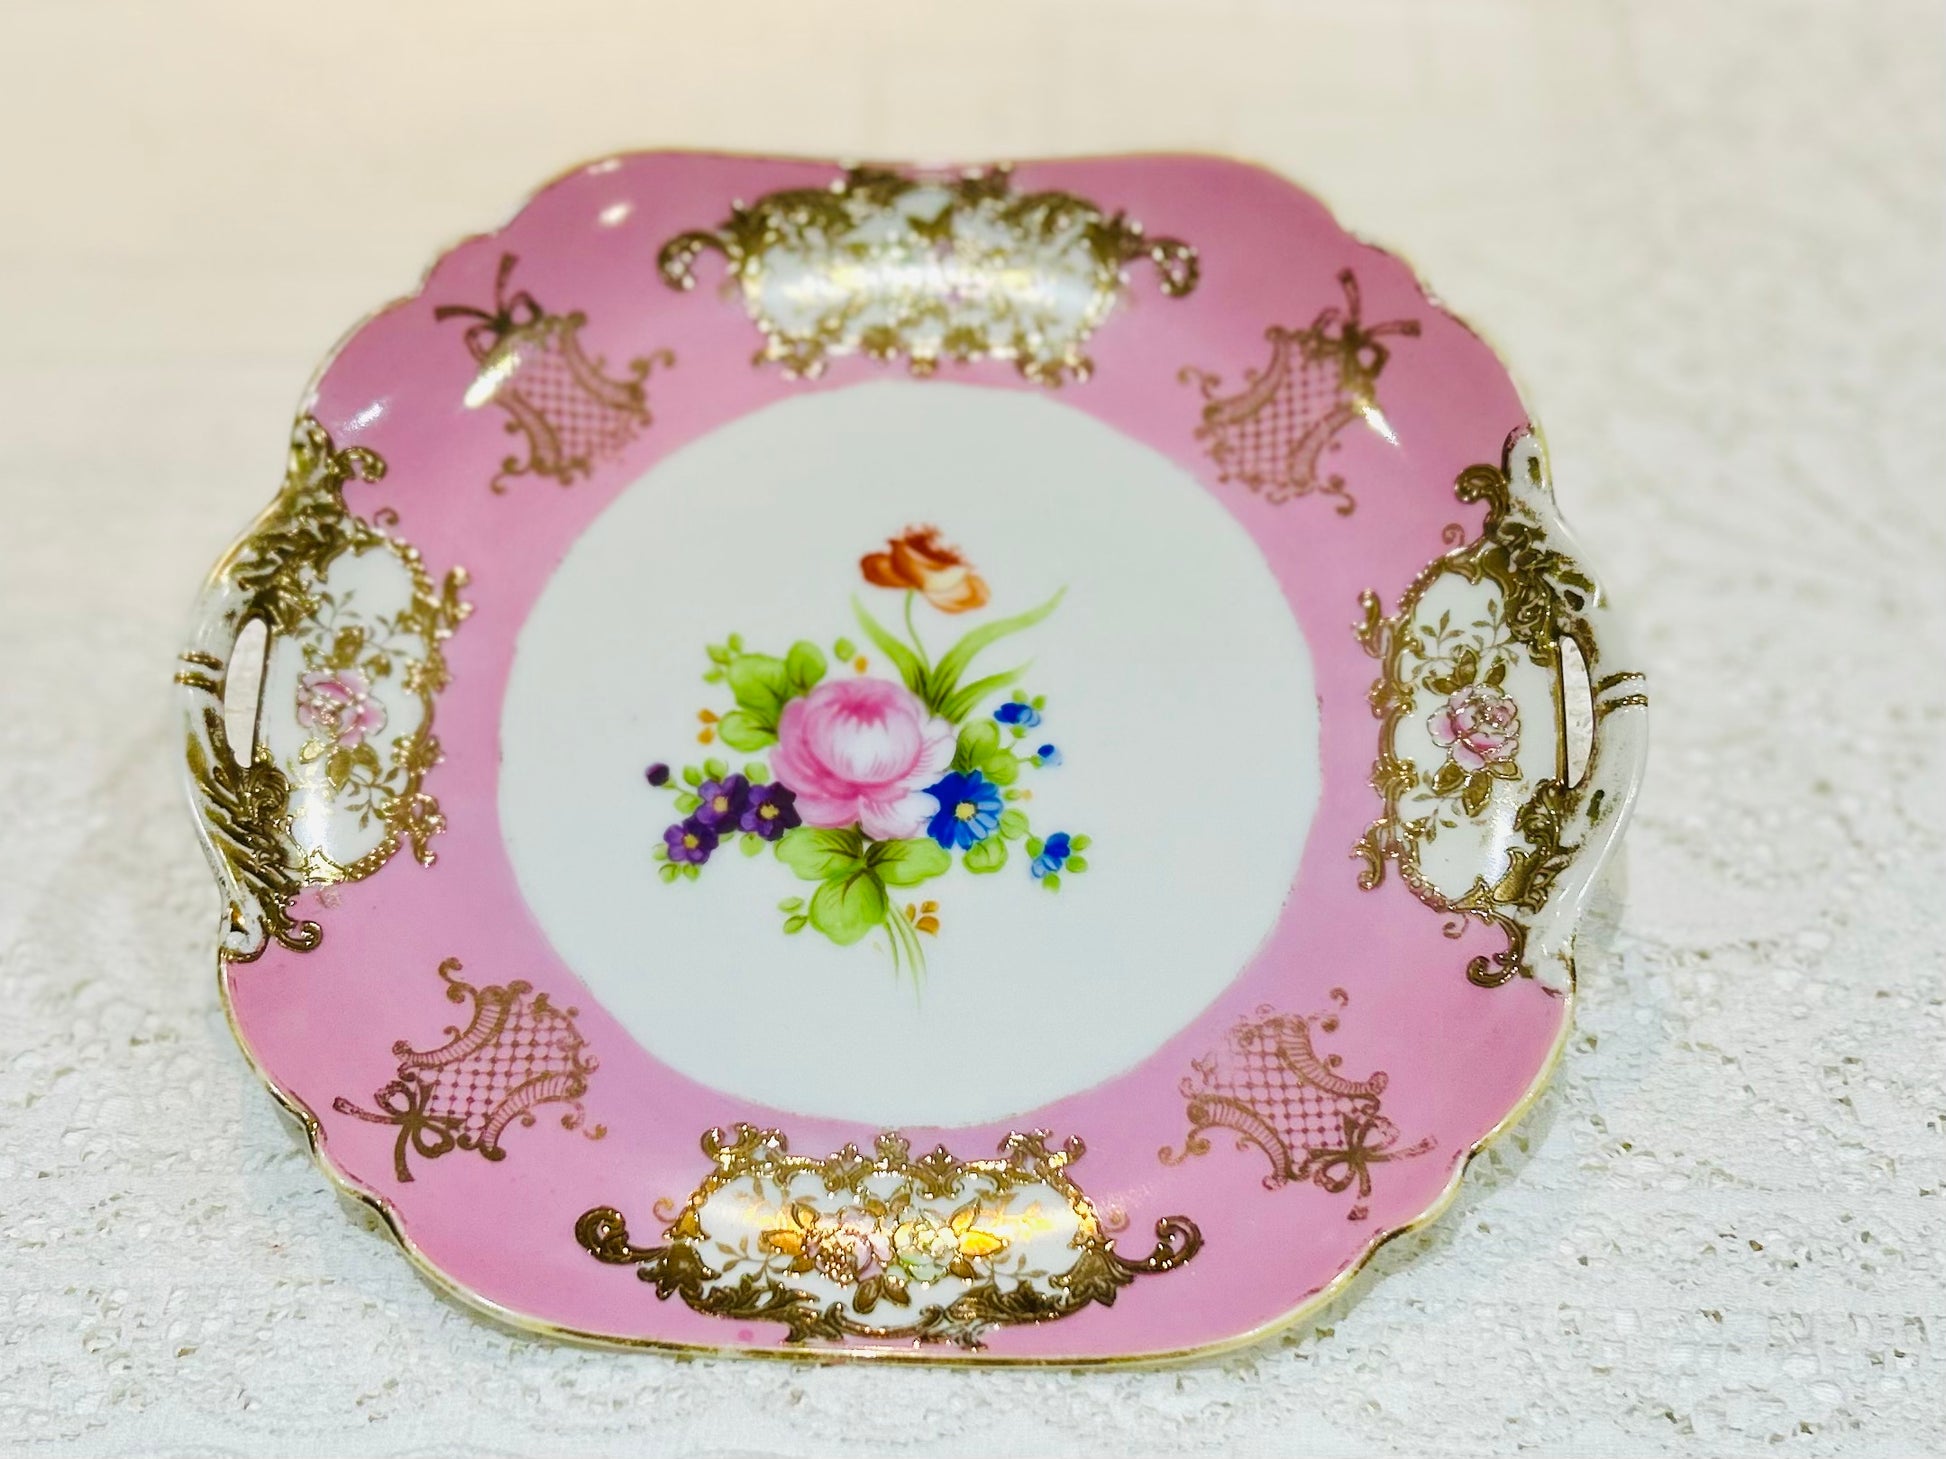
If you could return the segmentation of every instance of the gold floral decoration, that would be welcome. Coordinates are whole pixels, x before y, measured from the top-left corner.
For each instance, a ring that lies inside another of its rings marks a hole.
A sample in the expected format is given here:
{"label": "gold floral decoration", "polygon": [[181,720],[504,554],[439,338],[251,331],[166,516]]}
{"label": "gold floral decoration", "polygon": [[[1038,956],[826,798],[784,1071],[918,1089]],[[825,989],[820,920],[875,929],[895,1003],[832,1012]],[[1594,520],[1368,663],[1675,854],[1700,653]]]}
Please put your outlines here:
{"label": "gold floral decoration", "polygon": [[[366,519],[349,512],[342,495],[347,483],[382,478],[384,461],[366,447],[337,448],[322,425],[306,415],[293,427],[285,479],[276,499],[217,567],[207,599],[221,608],[212,631],[231,641],[253,620],[268,630],[266,657],[280,639],[296,644],[303,662],[295,722],[305,735],[295,753],[280,762],[259,706],[256,732],[241,758],[223,723],[224,660],[201,648],[184,653],[176,681],[204,702],[191,708],[185,755],[212,851],[231,888],[230,927],[221,955],[234,962],[254,959],[270,939],[295,951],[315,948],[322,934],[317,922],[296,920],[290,908],[304,888],[369,877],[404,844],[424,866],[435,860],[431,842],[446,822],[423,780],[441,756],[432,728],[435,699],[448,677],[441,646],[471,609],[459,598],[467,575],[457,567],[435,583],[414,547],[386,531],[397,519],[388,508]],[[403,604],[394,614],[369,614],[329,581],[335,568],[375,552],[384,552],[406,576]],[[327,808],[370,845],[357,856],[336,859],[322,843],[302,844],[292,829],[301,817]],[[387,757],[374,741],[388,718],[374,686],[383,682],[417,705],[417,724],[391,740]]]}
{"label": "gold floral decoration", "polygon": [[[1481,532],[1468,542],[1455,526],[1447,534],[1456,545],[1419,574],[1387,617],[1376,592],[1363,592],[1356,637],[1381,668],[1369,700],[1382,726],[1370,780],[1383,809],[1354,847],[1362,888],[1377,888],[1392,863],[1419,900],[1441,912],[1495,926],[1507,937],[1505,950],[1469,959],[1468,979],[1489,988],[1532,973],[1525,960],[1529,920],[1540,913],[1581,847],[1572,837],[1601,814],[1598,800],[1588,804],[1588,766],[1576,777],[1569,772],[1560,644],[1571,641],[1592,670],[1600,648],[1590,619],[1598,589],[1572,557],[1555,546],[1529,499],[1546,491],[1539,445],[1524,431],[1510,440],[1502,466],[1474,465],[1458,474],[1457,500],[1487,507]],[[1526,792],[1504,815],[1504,861],[1495,876],[1479,875],[1458,894],[1435,887],[1421,860],[1440,829],[1490,814],[1501,784]],[[1547,671],[1555,723],[1552,773],[1526,780],[1516,759],[1521,731],[1520,708],[1507,679],[1524,663]],[[1488,591],[1471,625],[1452,623],[1450,611],[1432,620],[1421,608],[1433,589],[1453,582]],[[1448,757],[1431,772],[1398,752],[1400,727],[1431,704],[1430,738]],[[1639,672],[1610,673],[1593,684],[1597,720],[1620,707],[1647,703],[1644,693],[1612,694],[1642,681]],[[1433,809],[1414,816],[1403,808],[1413,796]]]}
{"label": "gold floral decoration", "polygon": [[667,1224],[661,1245],[634,1246],[621,1211],[606,1206],[588,1210],[576,1224],[577,1241],[600,1262],[633,1266],[663,1301],[676,1296],[698,1313],[734,1320],[781,1322],[788,1342],[896,1339],[977,1349],[991,1327],[1056,1321],[1096,1304],[1107,1306],[1138,1276],[1169,1271],[1193,1258],[1203,1242],[1195,1223],[1175,1215],[1156,1222],[1156,1246],[1142,1258],[1123,1257],[1113,1246],[1107,1225],[1067,1172],[1085,1151],[1078,1139],[1050,1149],[1045,1131],[1009,1134],[998,1159],[960,1160],[942,1146],[918,1158],[898,1133],[881,1133],[870,1156],[851,1144],[823,1159],[791,1155],[781,1132],[742,1124],[705,1133],[701,1149],[716,1167],[682,1206],[656,1208]]}
{"label": "gold floral decoration", "polygon": [[1011,360],[1025,378],[1048,386],[1086,378],[1093,368],[1085,343],[1115,308],[1126,288],[1126,265],[1144,257],[1156,266],[1164,295],[1181,298],[1197,285],[1198,261],[1194,249],[1178,239],[1148,237],[1140,223],[1071,194],[1050,190],[1017,196],[1007,167],[949,177],[914,177],[875,168],[852,168],[828,187],[787,189],[732,208],[721,225],[675,236],[659,252],[660,273],[671,286],[688,291],[695,286],[694,262],[705,251],[720,253],[765,341],[756,362],[780,364],[789,375],[815,378],[833,356],[860,353],[879,361],[904,356],[913,375],[931,375],[942,361]]}

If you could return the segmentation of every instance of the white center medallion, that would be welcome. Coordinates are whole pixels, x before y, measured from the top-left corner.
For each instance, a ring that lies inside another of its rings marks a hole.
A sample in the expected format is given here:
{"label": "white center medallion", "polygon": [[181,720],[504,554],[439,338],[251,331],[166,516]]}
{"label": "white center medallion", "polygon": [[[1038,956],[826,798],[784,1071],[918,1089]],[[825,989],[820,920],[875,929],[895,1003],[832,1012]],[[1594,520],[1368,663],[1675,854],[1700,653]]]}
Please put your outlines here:
{"label": "white center medallion", "polygon": [[653,1056],[696,1080],[785,1111],[891,1125],[982,1123],[1034,1108],[1128,1070],[1195,1017],[1241,971],[1288,897],[1318,794],[1317,714],[1308,652],[1283,596],[1251,539],[1187,472],[1076,410],[1034,394],[930,383],[889,382],[800,397],[747,416],[673,454],[617,499],[568,552],[522,628],[503,715],[500,802],[504,837],[526,900],[561,956]]}

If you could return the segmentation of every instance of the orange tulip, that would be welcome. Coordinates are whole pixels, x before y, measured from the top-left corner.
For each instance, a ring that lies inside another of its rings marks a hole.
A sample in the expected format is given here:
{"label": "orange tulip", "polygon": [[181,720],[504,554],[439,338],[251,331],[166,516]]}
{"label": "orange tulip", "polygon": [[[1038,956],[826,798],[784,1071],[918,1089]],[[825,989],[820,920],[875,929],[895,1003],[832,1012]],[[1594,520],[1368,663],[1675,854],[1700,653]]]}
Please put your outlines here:
{"label": "orange tulip", "polygon": [[980,608],[989,600],[989,589],[955,548],[940,543],[936,527],[910,527],[902,536],[888,540],[887,550],[866,555],[860,560],[864,579],[877,586],[921,592],[932,606],[945,613],[958,613]]}

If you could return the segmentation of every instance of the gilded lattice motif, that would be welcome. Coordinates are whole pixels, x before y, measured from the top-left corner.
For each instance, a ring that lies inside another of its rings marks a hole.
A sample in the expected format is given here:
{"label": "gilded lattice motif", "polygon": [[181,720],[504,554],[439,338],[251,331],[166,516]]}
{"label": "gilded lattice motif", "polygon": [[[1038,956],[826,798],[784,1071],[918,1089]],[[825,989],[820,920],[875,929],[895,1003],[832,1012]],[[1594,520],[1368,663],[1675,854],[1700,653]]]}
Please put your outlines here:
{"label": "gilded lattice motif", "polygon": [[1198,276],[1197,253],[1182,240],[1149,237],[1139,222],[1056,190],[1016,195],[1006,167],[942,178],[858,167],[824,187],[783,190],[732,208],[721,225],[672,237],[660,251],[660,269],[668,284],[687,291],[695,286],[694,262],[706,250],[722,254],[750,316],[766,339],[756,358],[800,377],[817,377],[832,357],[859,353],[880,360],[903,357],[914,375],[928,375],[943,361],[1011,360],[1025,378],[1050,386],[1088,377],[1093,367],[1085,345],[1127,291],[1126,265],[1144,257],[1156,267],[1164,295],[1178,298],[1194,290]]}
{"label": "gilded lattice motif", "polygon": [[[1170,1166],[1210,1151],[1212,1130],[1233,1131],[1238,1148],[1255,1147],[1269,1162],[1266,1189],[1308,1183],[1334,1195],[1356,1190],[1347,1219],[1367,1220],[1375,1165],[1425,1154],[1435,1147],[1431,1137],[1402,1145],[1399,1129],[1379,1108],[1390,1077],[1380,1070],[1359,1081],[1341,1074],[1341,1055],[1319,1051],[1317,1039],[1339,1029],[1337,1011],[1308,1017],[1279,1012],[1266,1004],[1235,1024],[1221,1048],[1191,1064],[1193,1072],[1180,1082],[1190,1128],[1180,1151],[1164,1146],[1159,1158]],[[1343,990],[1333,990],[1333,1003],[1342,1008],[1346,1000]]]}
{"label": "gilded lattice motif", "polygon": [[1189,366],[1180,377],[1197,385],[1206,402],[1196,431],[1223,481],[1237,481],[1275,503],[1316,493],[1335,499],[1338,514],[1351,514],[1356,504],[1341,474],[1328,470],[1323,461],[1345,428],[1359,419],[1390,435],[1378,408],[1377,381],[1390,357],[1384,336],[1414,337],[1421,331],[1417,320],[1396,320],[1368,326],[1362,322],[1360,289],[1348,268],[1337,275],[1345,305],[1324,308],[1305,329],[1271,326],[1264,332],[1272,353],[1262,370],[1246,370],[1241,390],[1224,395],[1221,376]]}
{"label": "gilded lattice motif", "polygon": [[467,1026],[448,1025],[446,1044],[420,1051],[403,1039],[392,1045],[398,1064],[396,1077],[373,1094],[374,1111],[341,1097],[332,1102],[337,1113],[398,1128],[393,1167],[399,1182],[412,1182],[409,1155],[432,1160],[455,1150],[475,1151],[491,1162],[506,1157],[500,1141],[511,1124],[534,1125],[540,1105],[561,1104],[560,1125],[597,1140],[606,1133],[604,1125],[586,1126],[582,1099],[597,1065],[576,1025],[577,1008],[558,1008],[524,981],[478,988],[460,979],[461,962],[448,958],[438,970],[450,1002],[469,1005]]}
{"label": "gilded lattice motif", "polygon": [[633,1266],[662,1300],[675,1296],[697,1312],[733,1320],[781,1322],[791,1343],[867,1338],[978,1348],[990,1327],[1060,1320],[1095,1304],[1108,1306],[1139,1276],[1171,1270],[1194,1257],[1203,1241],[1195,1223],[1178,1216],[1156,1221],[1154,1249],[1139,1258],[1123,1257],[1112,1244],[1111,1228],[1067,1173],[1084,1152],[1078,1139],[1050,1149],[1045,1131],[1010,1134],[996,1159],[961,1161],[942,1146],[918,1157],[897,1133],[881,1134],[869,1155],[851,1144],[829,1157],[792,1156],[781,1132],[740,1125],[705,1133],[701,1148],[716,1167],[681,1207],[658,1205],[656,1214],[667,1224],[661,1245],[635,1247],[621,1212],[609,1206],[590,1209],[576,1224],[579,1243],[601,1262]]}
{"label": "gilded lattice motif", "polygon": [[544,476],[566,486],[590,475],[598,463],[619,454],[651,420],[645,383],[655,366],[672,366],[675,357],[664,349],[630,361],[624,374],[610,374],[603,357],[586,354],[579,336],[588,321],[584,313],[550,314],[524,289],[508,292],[519,257],[509,252],[500,261],[491,309],[450,303],[434,309],[435,320],[470,319],[463,340],[481,370],[464,398],[469,406],[491,405],[507,414],[506,431],[523,436],[527,454],[506,456],[491,482],[492,490],[503,493],[516,477]]}

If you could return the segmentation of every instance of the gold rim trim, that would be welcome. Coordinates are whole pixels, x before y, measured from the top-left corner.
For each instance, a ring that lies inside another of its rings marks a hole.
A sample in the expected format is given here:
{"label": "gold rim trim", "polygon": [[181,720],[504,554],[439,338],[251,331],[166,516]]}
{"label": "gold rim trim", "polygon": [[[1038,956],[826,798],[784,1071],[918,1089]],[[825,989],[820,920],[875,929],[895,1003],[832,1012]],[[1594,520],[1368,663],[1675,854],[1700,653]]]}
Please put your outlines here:
{"label": "gold rim trim", "polygon": [[698,1343],[617,1335],[570,1327],[517,1311],[472,1290],[448,1275],[410,1237],[393,1203],[342,1173],[325,1151],[320,1121],[303,1101],[280,1085],[259,1061],[238,1024],[228,991],[228,963],[218,960],[219,996],[228,1025],[250,1068],[286,1115],[299,1125],[315,1166],[339,1196],[368,1210],[422,1278],[439,1295],[510,1330],[527,1335],[602,1349],[646,1351],[676,1356],[737,1356],[809,1365],[848,1363],[1078,1369],[1114,1368],[1135,1369],[1162,1368],[1235,1352],[1285,1332],[1321,1312],[1345,1292],[1387,1244],[1436,1223],[1453,1203],[1474,1161],[1527,1115],[1540,1098],[1558,1066],[1573,1026],[1574,989],[1572,962],[1568,987],[1557,995],[1563,1005],[1559,1028],[1540,1069],[1508,1113],[1473,1142],[1436,1197],[1412,1219],[1373,1235],[1354,1260],[1315,1293],[1279,1316],[1241,1333],[1209,1343],[1146,1353],[1054,1358],[962,1350],[934,1353],[907,1347],[837,1347],[812,1349],[727,1342]]}
{"label": "gold rim trim", "polygon": [[[299,1126],[315,1166],[338,1195],[368,1210],[426,1283],[439,1295],[511,1331],[600,1349],[646,1351],[675,1356],[729,1355],[804,1365],[840,1363],[981,1367],[1158,1369],[1236,1352],[1288,1331],[1329,1307],[1361,1276],[1384,1246],[1436,1223],[1453,1204],[1475,1160],[1530,1113],[1552,1080],[1572,1031],[1578,978],[1570,947],[1564,986],[1556,991],[1563,1013],[1554,1040],[1533,1079],[1505,1115],[1471,1144],[1438,1194],[1411,1219],[1374,1234],[1353,1260],[1317,1291],[1269,1321],[1220,1341],[1141,1354],[1048,1358],[959,1352],[932,1354],[892,1348],[840,1348],[810,1352],[783,1348],[623,1337],[567,1327],[520,1313],[471,1290],[448,1275],[415,1244],[390,1202],[347,1178],[324,1151],[320,1122],[304,1102],[281,1086],[258,1059],[238,1023],[229,990],[230,962],[219,953],[216,962],[219,999],[230,1031],[249,1068],[284,1113]],[[463,235],[436,253],[411,291],[372,308],[349,325],[316,366],[300,395],[300,412],[315,406],[317,387],[347,345],[376,319],[418,301],[445,258],[467,246],[496,238],[550,188],[594,169],[633,157],[658,155],[831,166],[832,158],[775,152],[739,153],[707,148],[626,148],[573,163],[526,192],[500,225]],[[1528,396],[1505,353],[1480,326],[1446,306],[1406,255],[1343,224],[1339,210],[1313,189],[1256,160],[1212,151],[1090,154],[1023,159],[1014,166],[1065,165],[1157,158],[1200,159],[1252,168],[1311,197],[1346,238],[1400,266],[1429,306],[1478,339],[1506,372],[1520,401]],[[1527,425],[1545,451],[1545,434],[1529,413]],[[206,579],[214,584],[221,564]]]}

